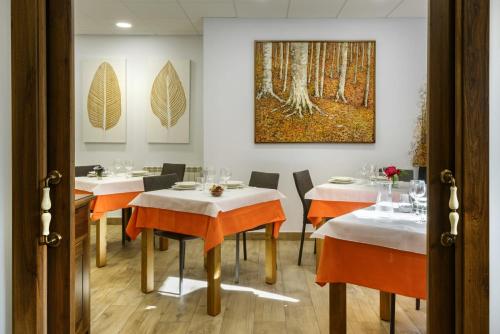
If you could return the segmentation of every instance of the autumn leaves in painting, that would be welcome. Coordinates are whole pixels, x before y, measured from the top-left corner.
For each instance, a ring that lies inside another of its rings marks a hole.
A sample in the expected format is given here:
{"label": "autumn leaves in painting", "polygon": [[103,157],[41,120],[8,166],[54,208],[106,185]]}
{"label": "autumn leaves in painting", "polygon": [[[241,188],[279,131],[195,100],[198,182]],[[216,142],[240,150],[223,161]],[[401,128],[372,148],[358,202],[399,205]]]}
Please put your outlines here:
{"label": "autumn leaves in painting", "polygon": [[294,142],[345,142],[370,143],[375,141],[375,42],[330,42],[322,41],[306,42],[256,42],[255,49],[255,141],[259,143]]}

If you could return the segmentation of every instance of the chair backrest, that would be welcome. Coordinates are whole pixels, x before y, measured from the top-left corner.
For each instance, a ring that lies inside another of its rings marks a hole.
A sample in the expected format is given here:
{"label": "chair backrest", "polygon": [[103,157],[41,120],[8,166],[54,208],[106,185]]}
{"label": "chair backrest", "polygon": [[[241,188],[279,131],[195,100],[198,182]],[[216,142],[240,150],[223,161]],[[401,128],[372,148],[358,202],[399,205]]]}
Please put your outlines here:
{"label": "chair backrest", "polygon": [[400,174],[399,176],[399,180],[401,181],[408,182],[414,179],[414,171],[410,169],[402,169]]}
{"label": "chair backrest", "polygon": [[173,173],[171,174],[156,176],[143,177],[144,191],[146,192],[164,189],[168,189],[172,187],[178,180],[178,176]]}
{"label": "chair backrest", "polygon": [[[401,169],[401,172],[399,176],[399,181],[408,182],[412,180],[414,180],[414,171],[411,169]],[[387,168],[385,167],[378,170],[380,171],[381,172],[382,172]]]}
{"label": "chair backrest", "polygon": [[88,165],[84,166],[75,166],[75,177],[78,177],[87,176],[89,172],[93,171],[95,166],[96,167],[100,165]]}
{"label": "chair backrest", "polygon": [[185,164],[178,164],[164,163],[162,169],[161,175],[174,174],[176,174],[178,178],[180,181],[184,180],[184,177],[186,166]]}
{"label": "chair backrest", "polygon": [[421,180],[426,181],[427,172],[427,168],[425,167],[419,167],[418,170],[418,180]]}
{"label": "chair backrest", "polygon": [[293,176],[298,193],[304,208],[304,214],[307,214],[310,208],[311,200],[305,199],[305,194],[314,187],[310,174],[309,170],[302,171],[293,173]]}
{"label": "chair backrest", "polygon": [[278,188],[279,178],[279,173],[268,173],[264,172],[252,171],[249,183],[249,186],[263,188],[273,189],[277,189]]}

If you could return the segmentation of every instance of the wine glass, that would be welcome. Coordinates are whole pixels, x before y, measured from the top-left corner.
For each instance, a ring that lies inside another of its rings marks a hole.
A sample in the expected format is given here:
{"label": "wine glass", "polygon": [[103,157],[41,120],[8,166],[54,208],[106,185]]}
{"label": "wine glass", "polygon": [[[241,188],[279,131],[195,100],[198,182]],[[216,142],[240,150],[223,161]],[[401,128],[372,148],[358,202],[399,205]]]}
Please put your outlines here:
{"label": "wine glass", "polygon": [[123,163],[121,159],[116,159],[113,161],[113,165],[114,173],[118,176],[122,171],[123,167]]}
{"label": "wine glass", "polygon": [[[419,201],[425,197],[426,193],[426,185],[424,181],[422,180],[412,180],[410,181],[409,190],[409,194],[415,204],[416,209],[416,213],[419,217],[420,214]],[[420,224],[421,220],[419,220]]]}
{"label": "wine glass", "polygon": [[220,171],[220,183],[225,186],[231,177],[231,172],[229,169],[225,168],[221,168]]}
{"label": "wine glass", "polygon": [[370,164],[369,167],[369,177],[371,181],[371,185],[374,185],[375,183],[376,178],[378,175],[378,169],[376,165],[372,164]]}
{"label": "wine glass", "polygon": [[363,164],[361,168],[360,173],[361,176],[364,181],[368,179],[369,169],[369,165],[367,164]]}
{"label": "wine glass", "polygon": [[134,165],[132,160],[125,160],[123,164],[127,172],[127,176],[130,176]]}

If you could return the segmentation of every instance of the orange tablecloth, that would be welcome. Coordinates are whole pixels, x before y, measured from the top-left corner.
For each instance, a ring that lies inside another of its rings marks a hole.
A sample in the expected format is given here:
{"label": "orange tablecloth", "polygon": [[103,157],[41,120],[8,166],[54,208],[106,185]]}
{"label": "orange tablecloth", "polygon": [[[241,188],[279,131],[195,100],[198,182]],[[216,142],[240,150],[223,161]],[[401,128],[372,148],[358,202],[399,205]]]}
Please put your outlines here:
{"label": "orange tablecloth", "polygon": [[308,220],[312,223],[314,227],[318,227],[321,223],[324,218],[337,217],[351,212],[360,209],[368,207],[375,203],[361,202],[354,202],[332,201],[312,200],[311,206],[308,213]]}
{"label": "orange tablecloth", "polygon": [[372,245],[353,242],[326,237],[324,242],[317,273],[316,282],[321,285],[328,283],[349,283],[415,298],[426,299],[426,256],[421,254],[413,253]]}
{"label": "orange tablecloth", "polygon": [[[138,195],[142,192],[132,192],[128,193],[121,193],[105,195],[96,195],[89,208],[92,210],[91,219],[94,221],[99,220],[105,213],[129,207],[129,203]],[[75,189],[75,194],[90,194],[90,193],[78,190]]]}
{"label": "orange tablecloth", "polygon": [[226,212],[220,212],[216,218],[204,215],[160,209],[143,207],[135,207],[127,227],[126,232],[132,239],[136,239],[141,232],[143,228],[151,228],[201,237],[205,242],[204,250],[207,251],[223,242],[225,236],[248,230],[265,224],[274,223],[273,236],[277,238],[282,224],[286,219],[281,204],[280,200],[275,200],[244,207]]}

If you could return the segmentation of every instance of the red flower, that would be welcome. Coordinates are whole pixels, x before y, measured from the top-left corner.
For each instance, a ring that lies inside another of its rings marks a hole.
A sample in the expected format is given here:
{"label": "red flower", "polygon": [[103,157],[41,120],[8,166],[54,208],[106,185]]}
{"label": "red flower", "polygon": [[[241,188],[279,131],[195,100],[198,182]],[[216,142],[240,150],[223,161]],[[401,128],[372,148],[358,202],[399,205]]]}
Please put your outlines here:
{"label": "red flower", "polygon": [[402,172],[394,166],[388,166],[384,171],[385,173],[388,178],[392,178],[394,175],[398,175]]}

